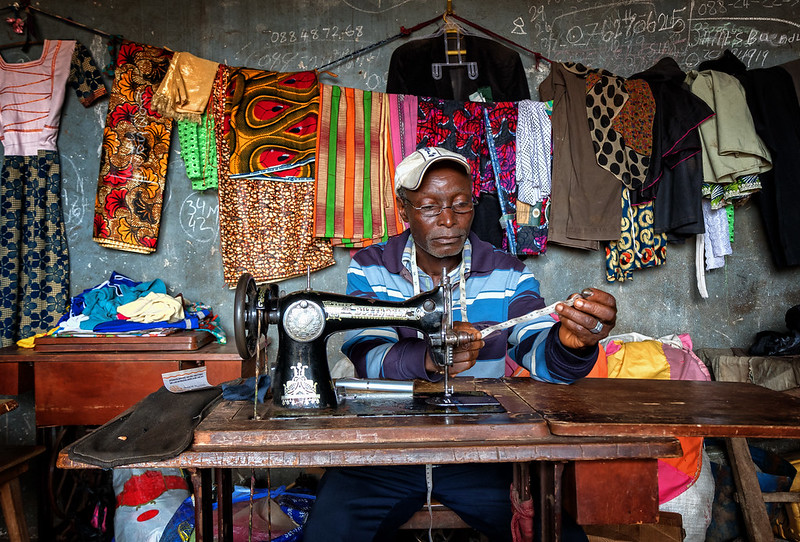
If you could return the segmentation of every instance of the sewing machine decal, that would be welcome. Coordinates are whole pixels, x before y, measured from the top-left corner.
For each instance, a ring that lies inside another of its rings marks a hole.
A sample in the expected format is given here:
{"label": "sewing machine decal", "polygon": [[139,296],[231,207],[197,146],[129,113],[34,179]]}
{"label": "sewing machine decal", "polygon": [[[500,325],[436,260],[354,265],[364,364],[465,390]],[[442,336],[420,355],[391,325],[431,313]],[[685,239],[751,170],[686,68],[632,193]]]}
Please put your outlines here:
{"label": "sewing machine decal", "polygon": [[291,379],[284,384],[283,395],[281,402],[284,407],[314,407],[319,406],[320,400],[320,396],[317,392],[317,384],[306,376],[307,365],[298,362],[291,367],[293,375]]}

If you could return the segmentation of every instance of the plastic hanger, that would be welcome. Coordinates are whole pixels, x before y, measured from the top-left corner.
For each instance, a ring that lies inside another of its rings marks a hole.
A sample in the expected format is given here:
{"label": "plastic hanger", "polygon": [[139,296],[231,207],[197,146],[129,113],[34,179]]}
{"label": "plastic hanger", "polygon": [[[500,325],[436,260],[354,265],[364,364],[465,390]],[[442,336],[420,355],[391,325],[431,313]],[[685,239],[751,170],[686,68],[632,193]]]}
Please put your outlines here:
{"label": "plastic hanger", "polygon": [[477,62],[466,60],[466,50],[462,41],[462,36],[466,33],[451,15],[453,15],[450,0],[448,0],[448,9],[443,16],[444,23],[443,27],[443,31],[445,43],[445,62],[436,62],[431,64],[432,72],[432,77],[437,80],[441,80],[443,73],[442,68],[463,66],[467,68],[467,75],[472,81],[478,78],[478,67]]}

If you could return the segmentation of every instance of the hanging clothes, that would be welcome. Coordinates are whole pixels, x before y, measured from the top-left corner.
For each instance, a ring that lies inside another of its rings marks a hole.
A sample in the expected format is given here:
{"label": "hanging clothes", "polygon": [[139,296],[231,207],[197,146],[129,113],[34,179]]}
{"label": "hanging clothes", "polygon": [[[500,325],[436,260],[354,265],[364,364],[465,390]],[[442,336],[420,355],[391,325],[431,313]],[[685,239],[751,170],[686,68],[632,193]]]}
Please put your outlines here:
{"label": "hanging clothes", "polygon": [[[502,171],[496,180],[488,148],[480,146],[486,144],[482,110],[466,101],[479,94],[494,102],[513,102],[530,98],[530,92],[523,64],[517,52],[494,40],[467,34],[460,34],[461,56],[459,65],[448,65],[447,38],[443,35],[411,41],[395,49],[391,57],[386,88],[388,93],[410,94],[443,100],[437,103],[420,101],[420,130],[417,147],[436,145],[458,152],[469,159],[475,183],[474,194],[479,205],[472,229],[480,238],[500,248],[509,249],[508,234],[515,236],[516,226],[513,220],[516,196],[514,171],[516,107],[509,103],[493,106],[488,103],[491,128],[497,156],[497,168]],[[450,129],[456,137],[446,142],[443,133]],[[498,194],[496,181],[510,195]],[[497,223],[502,220],[504,225],[498,227]],[[442,128],[433,125],[438,121]],[[488,193],[496,196],[484,197]]]}
{"label": "hanging clothes", "polygon": [[171,53],[167,50],[124,40],[119,50],[116,72],[104,132],[95,208],[93,240],[103,247],[137,253],[149,254],[156,250],[167,170],[172,124],[173,120],[164,117],[152,108],[153,93],[168,69]]}
{"label": "hanging clothes", "polygon": [[164,116],[177,120],[189,120],[199,123],[206,109],[218,67],[218,63],[197,57],[187,52],[176,52],[172,57],[166,74],[157,89],[152,100],[153,108]]}
{"label": "hanging clothes", "polygon": [[[589,131],[593,144],[598,165],[609,171],[627,187],[635,189],[643,185],[648,171],[650,158],[649,154],[641,155],[628,144],[622,133],[618,132],[616,121],[626,109],[629,118],[641,112],[643,131],[651,127],[650,112],[638,107],[643,99],[629,105],[631,96],[626,80],[602,69],[590,69],[580,64],[566,63],[565,68],[585,78],[586,84],[586,108]],[[627,127],[638,123],[629,119]],[[631,88],[642,88],[634,83]],[[650,126],[646,126],[649,119]]]}
{"label": "hanging clothes", "polygon": [[88,107],[99,98],[107,94],[100,72],[86,48],[78,42],[70,40],[45,40],[40,58],[24,63],[7,63],[0,58],[0,138],[3,142],[4,156],[0,200],[0,265],[0,323],[2,346],[11,345],[17,340],[49,330],[69,307],[69,257],[61,204],[61,174],[57,143],[62,107],[68,86],[73,89],[84,107]]}
{"label": "hanging clothes", "polygon": [[654,229],[654,205],[652,201],[638,205],[631,205],[630,196],[631,191],[627,188],[623,188],[621,202],[622,216],[619,239],[608,244],[606,248],[606,278],[608,282],[632,280],[634,270],[652,267],[664,264],[666,260],[667,237],[665,233],[657,234]]}
{"label": "hanging clothes", "polygon": [[756,132],[752,117],[748,108],[744,89],[735,77],[715,70],[703,71],[690,71],[687,75],[687,82],[692,93],[708,104],[715,114],[700,125],[699,130],[702,144],[703,178],[704,183],[727,184],[732,183],[742,176],[757,175],[772,168],[770,153]]}
{"label": "hanging clothes", "polygon": [[387,78],[386,93],[408,94],[452,100],[467,100],[482,87],[491,88],[491,101],[517,101],[530,98],[530,92],[523,64],[517,52],[491,39],[467,34],[463,34],[460,39],[465,53],[462,58],[464,63],[474,62],[478,73],[474,79],[469,76],[465,65],[444,67],[440,78],[434,77],[432,63],[447,64],[445,35],[414,40],[400,46],[392,53]]}
{"label": "hanging clothes", "polygon": [[391,143],[393,160],[395,164],[399,164],[403,159],[416,150],[417,132],[418,100],[415,95],[395,94],[388,94],[389,100],[389,118],[391,134]]}
{"label": "hanging clothes", "polygon": [[177,126],[181,153],[185,166],[186,174],[190,181],[193,189],[200,191],[218,187],[218,169],[213,116],[207,112],[201,116],[200,124],[190,120],[177,120]]}
{"label": "hanging clothes", "polygon": [[650,85],[656,104],[656,111],[653,123],[653,148],[648,179],[641,189],[631,192],[631,204],[636,205],[655,199],[655,232],[668,234],[670,240],[677,241],[685,237],[704,232],[701,203],[702,169],[701,146],[698,126],[715,114],[703,100],[691,93],[685,83],[686,75],[672,57],[665,57],[643,72],[633,75],[629,79],[642,79]]}
{"label": "hanging clothes", "polygon": [[712,69],[735,75],[744,87],[748,105],[757,132],[771,153],[773,169],[760,175],[762,188],[757,197],[763,224],[775,266],[784,267],[800,265],[800,238],[796,233],[800,228],[800,214],[796,212],[796,203],[800,198],[800,160],[797,156],[797,149],[800,145],[800,107],[791,74],[779,65],[771,68],[747,70],[744,64],[727,49],[721,58],[701,63],[699,69]]}
{"label": "hanging clothes", "polygon": [[552,128],[550,118],[552,111],[552,102],[539,102],[528,100],[523,100],[518,103],[518,110],[516,160],[517,196],[516,212],[518,253],[529,255],[544,254],[546,250],[548,227],[548,212],[552,181],[551,177],[552,159]]}
{"label": "hanging clothes", "polygon": [[[497,198],[505,197],[506,201],[495,207],[497,214],[489,213],[490,205],[480,210],[481,220],[473,222],[473,230],[482,240],[498,242],[495,223],[500,220],[500,209],[503,204],[513,215],[516,202],[516,148],[517,108],[515,103],[509,102],[490,103],[439,99],[425,97],[418,100],[417,148],[432,146],[442,147],[464,156],[470,164],[473,180],[473,195],[480,205],[483,194],[495,194]],[[489,137],[495,149],[496,167],[489,152]],[[508,248],[508,240],[504,235],[502,245],[494,245],[498,248]],[[498,194],[498,183],[502,189],[503,194]],[[484,113],[485,109],[488,115],[488,125]],[[492,133],[487,132],[487,125]]]}
{"label": "hanging clothes", "polygon": [[539,86],[539,94],[543,100],[553,100],[553,160],[551,206],[548,234],[549,242],[577,248],[596,250],[600,247],[599,241],[618,239],[620,233],[621,213],[620,203],[622,184],[607,170],[598,165],[588,127],[585,80],[565,68],[563,64],[553,62],[549,76]]}
{"label": "hanging clothes", "polygon": [[313,174],[319,99],[317,78],[314,72],[281,73],[241,68],[230,68],[221,64],[217,74],[211,106],[214,116],[219,170],[220,236],[224,281],[234,285],[243,272],[249,272],[257,282],[280,280],[315,271],[334,264],[332,247],[327,240],[313,238],[314,183]]}
{"label": "hanging clothes", "polygon": [[[552,144],[552,128],[547,103],[528,100],[518,102],[518,111],[516,157],[517,199],[529,205],[536,205],[549,195],[551,190]],[[552,104],[549,109],[552,113]]]}
{"label": "hanging clothes", "polygon": [[395,208],[394,179],[395,159],[391,143],[390,94],[320,84],[320,108],[316,154],[316,193],[314,230],[315,236],[329,238],[334,246],[361,247],[384,240],[405,229]]}

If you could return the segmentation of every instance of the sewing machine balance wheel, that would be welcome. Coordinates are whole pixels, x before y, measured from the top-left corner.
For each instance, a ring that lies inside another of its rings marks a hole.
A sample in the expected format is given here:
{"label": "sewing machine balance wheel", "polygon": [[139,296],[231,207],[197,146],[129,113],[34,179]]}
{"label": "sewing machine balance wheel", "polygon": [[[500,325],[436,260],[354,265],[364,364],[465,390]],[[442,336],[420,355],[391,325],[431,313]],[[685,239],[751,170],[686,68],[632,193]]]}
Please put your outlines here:
{"label": "sewing machine balance wheel", "polygon": [[239,278],[235,294],[234,313],[234,333],[237,350],[242,359],[250,359],[256,354],[259,336],[267,336],[270,310],[274,310],[278,296],[278,289],[277,284],[269,284],[258,288],[253,277],[248,273],[243,273]]}

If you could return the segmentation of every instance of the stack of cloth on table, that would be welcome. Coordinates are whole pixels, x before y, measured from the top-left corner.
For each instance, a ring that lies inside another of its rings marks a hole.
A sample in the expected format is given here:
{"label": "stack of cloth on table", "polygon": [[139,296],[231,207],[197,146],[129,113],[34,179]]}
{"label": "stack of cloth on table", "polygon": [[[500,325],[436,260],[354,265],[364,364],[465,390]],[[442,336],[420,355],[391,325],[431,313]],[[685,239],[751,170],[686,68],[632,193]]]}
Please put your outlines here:
{"label": "stack of cloth on table", "polygon": [[225,332],[219,324],[219,319],[206,304],[188,302],[182,296],[174,297],[168,294],[165,283],[160,279],[147,282],[137,282],[115,270],[106,281],[71,298],[70,311],[60,319],[57,328],[50,333],[56,336],[84,335],[93,333],[100,334],[143,334],[166,333],[182,329],[204,329],[213,334],[217,343],[226,343]]}

